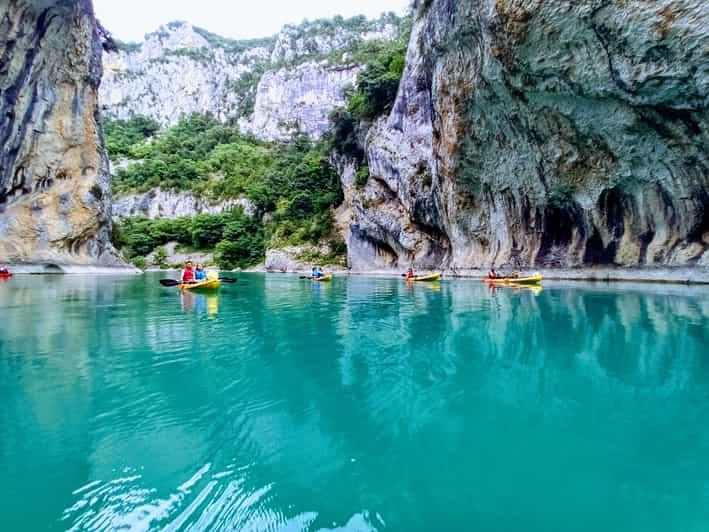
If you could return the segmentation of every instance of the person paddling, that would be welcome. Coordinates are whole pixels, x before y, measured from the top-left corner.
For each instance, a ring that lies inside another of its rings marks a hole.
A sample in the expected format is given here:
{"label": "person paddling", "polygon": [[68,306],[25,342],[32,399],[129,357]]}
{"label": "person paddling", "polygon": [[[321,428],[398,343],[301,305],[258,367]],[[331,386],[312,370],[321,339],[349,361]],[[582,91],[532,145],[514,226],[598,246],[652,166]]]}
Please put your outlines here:
{"label": "person paddling", "polygon": [[488,278],[492,279],[496,279],[500,277],[498,273],[492,266],[488,273]]}
{"label": "person paddling", "polygon": [[414,273],[413,268],[410,266],[407,271],[406,275],[406,279],[411,279],[415,276]]}
{"label": "person paddling", "polygon": [[312,269],[311,274],[311,278],[316,279],[317,279],[321,277],[321,269],[320,272],[316,266],[313,266]]}
{"label": "person paddling", "polygon": [[194,273],[194,277],[196,281],[203,281],[207,279],[207,273],[202,264],[197,264],[197,265],[196,269]]}
{"label": "person paddling", "polygon": [[195,273],[193,267],[193,263],[189,260],[185,262],[185,267],[181,273],[181,282],[186,284],[195,282]]}

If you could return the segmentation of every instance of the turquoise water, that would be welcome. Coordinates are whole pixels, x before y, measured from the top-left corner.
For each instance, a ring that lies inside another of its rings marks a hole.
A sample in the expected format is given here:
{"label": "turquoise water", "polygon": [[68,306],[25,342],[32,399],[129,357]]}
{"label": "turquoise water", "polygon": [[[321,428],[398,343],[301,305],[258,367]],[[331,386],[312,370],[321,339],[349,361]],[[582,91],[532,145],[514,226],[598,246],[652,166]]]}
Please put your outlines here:
{"label": "turquoise water", "polygon": [[208,530],[376,530],[591,531],[704,531],[709,529],[709,294],[706,288],[630,285],[549,285],[540,293],[502,289],[492,292],[479,282],[463,279],[410,287],[397,279],[355,277],[317,286],[293,276],[249,274],[214,296],[181,296],[177,290],[159,287],[156,275],[115,278],[17,276],[0,287],[0,530]]}

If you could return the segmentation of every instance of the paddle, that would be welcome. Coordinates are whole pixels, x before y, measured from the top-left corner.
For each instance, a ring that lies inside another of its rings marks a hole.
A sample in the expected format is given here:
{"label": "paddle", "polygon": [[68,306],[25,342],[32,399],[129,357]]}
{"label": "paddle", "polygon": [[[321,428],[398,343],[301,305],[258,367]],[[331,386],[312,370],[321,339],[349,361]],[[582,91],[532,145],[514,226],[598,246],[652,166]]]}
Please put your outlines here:
{"label": "paddle", "polygon": [[[160,279],[160,284],[166,287],[173,287],[182,284],[182,282],[178,280],[170,279]],[[236,278],[219,278],[219,281],[226,283],[235,283],[239,280]]]}

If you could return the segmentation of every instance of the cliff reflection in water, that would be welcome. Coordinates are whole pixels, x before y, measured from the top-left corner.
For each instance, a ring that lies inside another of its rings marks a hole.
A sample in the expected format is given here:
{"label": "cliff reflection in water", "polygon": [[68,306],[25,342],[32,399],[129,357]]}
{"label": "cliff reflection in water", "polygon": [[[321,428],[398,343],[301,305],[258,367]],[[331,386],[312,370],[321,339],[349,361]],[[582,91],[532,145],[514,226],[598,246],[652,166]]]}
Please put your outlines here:
{"label": "cliff reflection in water", "polygon": [[[153,275],[139,278],[20,277],[0,287],[0,303],[6,318],[0,322],[0,382],[4,385],[0,466],[8,479],[0,482],[0,499],[20,505],[26,494],[51,499],[34,518],[87,528],[130,525],[137,511],[154,527],[176,522],[237,528],[292,525],[296,528],[341,525],[353,519],[365,527],[406,529],[457,528],[475,523],[514,527],[534,516],[540,530],[563,527],[558,508],[573,516],[593,516],[575,529],[592,530],[622,523],[633,529],[692,524],[709,516],[707,500],[709,440],[709,370],[707,362],[709,299],[704,288],[633,286],[549,285],[543,292],[495,290],[473,281],[443,281],[436,290],[424,285],[409,286],[398,279],[339,278],[320,286],[289,276],[253,274],[215,294],[199,295],[160,287]],[[29,471],[59,471],[35,483]]]}

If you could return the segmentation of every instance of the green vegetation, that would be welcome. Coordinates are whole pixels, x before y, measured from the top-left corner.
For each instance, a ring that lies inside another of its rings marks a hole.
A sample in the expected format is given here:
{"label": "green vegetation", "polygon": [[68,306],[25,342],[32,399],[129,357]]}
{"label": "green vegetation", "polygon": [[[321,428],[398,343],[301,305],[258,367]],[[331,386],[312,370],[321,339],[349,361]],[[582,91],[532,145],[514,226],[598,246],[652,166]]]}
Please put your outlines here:
{"label": "green vegetation", "polygon": [[[348,89],[346,107],[335,110],[331,117],[333,128],[323,141],[315,143],[297,132],[289,143],[266,143],[241,133],[233,123],[222,124],[211,115],[197,114],[182,117],[175,126],[159,133],[155,121],[137,116],[125,121],[109,120],[103,124],[110,157],[125,157],[133,162],[119,170],[113,181],[114,190],[120,193],[144,192],[157,187],[168,190],[186,191],[218,201],[233,198],[247,198],[255,207],[254,217],[248,216],[241,210],[219,215],[204,215],[174,220],[126,219],[115,225],[114,242],[134,261],[154,251],[158,262],[165,261],[163,245],[171,241],[195,251],[211,251],[221,267],[246,266],[262,261],[267,247],[328,242],[330,251],[326,256],[310,253],[300,259],[315,262],[339,262],[345,254],[344,244],[335,235],[333,210],[343,199],[338,173],[329,161],[333,151],[352,159],[357,163],[356,186],[364,187],[369,173],[363,148],[365,133],[373,121],[392,110],[403,70],[411,23],[410,17],[403,19],[388,13],[373,22],[361,17],[308,21],[290,29],[295,39],[304,39],[307,60],[328,59],[334,63],[342,63],[344,52],[348,63],[366,65],[358,77],[356,88]],[[258,83],[267,67],[256,59],[252,70],[229,82],[229,89],[243,96],[239,113],[242,117],[252,112]],[[194,28],[210,45],[236,54],[255,47],[272,45],[274,39],[234,41]],[[399,36],[392,42],[381,40],[362,41],[362,34],[384,30],[392,25],[399,29]],[[343,44],[329,54],[320,54],[315,37],[329,36]],[[201,48],[172,52],[201,61],[207,60],[213,49]],[[297,57],[291,64],[305,59]]]}
{"label": "green vegetation", "polygon": [[226,83],[228,89],[242,96],[241,101],[239,105],[238,116],[248,116],[252,114],[254,110],[258,85],[265,70],[265,65],[257,63],[252,66],[252,70],[246,71],[237,80],[230,80]]}
{"label": "green vegetation", "polygon": [[202,63],[207,65],[214,61],[214,53],[210,48],[204,47],[199,48],[182,48],[171,50],[167,50],[163,53],[167,56],[186,57],[191,59],[196,62]]}
{"label": "green vegetation", "polygon": [[[115,226],[115,244],[124,250],[129,258],[145,256],[157,247],[172,241],[201,250],[215,251],[218,263],[223,267],[246,266],[263,260],[266,247],[314,243],[333,238],[334,228],[332,209],[341,203],[343,197],[338,174],[329,161],[328,146],[323,142],[313,143],[306,135],[298,134],[287,144],[268,144],[243,135],[233,126],[222,124],[209,115],[194,115],[180,119],[179,124],[154,137],[151,143],[139,142],[119,152],[140,160],[119,171],[114,178],[114,189],[123,192],[146,191],[157,186],[164,189],[187,190],[201,196],[207,195],[215,199],[246,197],[256,206],[255,217],[248,217],[240,210],[221,215],[204,215],[174,220],[150,220],[143,218],[130,218]],[[107,128],[107,142],[123,145],[111,136],[115,133],[125,134],[125,128]]]}
{"label": "green vegetation", "polygon": [[140,50],[143,44],[131,42],[125,42],[115,38],[113,38],[113,42],[115,45],[117,50],[129,53],[136,52]]}
{"label": "green vegetation", "polygon": [[[358,75],[356,87],[346,90],[345,97],[349,100],[346,107],[335,109],[330,117],[332,127],[328,139],[332,150],[349,158],[359,165],[364,164],[365,156],[363,145],[367,130],[376,119],[390,112],[394,104],[405,64],[405,56],[411,28],[410,18],[406,18],[400,27],[400,34],[394,42],[373,41],[361,44],[355,59],[366,64],[365,68]],[[361,167],[357,175],[357,185],[362,186],[366,182],[365,167]]]}
{"label": "green vegetation", "polygon": [[150,118],[139,116],[133,116],[127,120],[116,120],[104,118],[102,124],[105,137],[105,144],[110,157],[129,157],[131,153],[131,148],[136,145],[143,142],[147,138],[153,136],[160,128],[159,124]]}
{"label": "green vegetation", "polygon": [[[287,61],[283,60],[270,68],[278,68],[295,65],[307,61],[326,61],[332,65],[339,65],[344,61],[349,64],[366,64],[373,60],[392,44],[388,39],[373,39],[363,40],[362,36],[367,33],[382,32],[393,26],[397,30],[396,42],[408,42],[412,21],[411,16],[401,17],[392,12],[383,14],[379,19],[370,20],[361,15],[346,19],[340,16],[329,19],[320,19],[313,21],[305,21],[299,25],[289,27],[289,35],[296,41],[302,43],[303,53]],[[319,41],[324,40],[339,43],[329,52],[319,52]]]}

